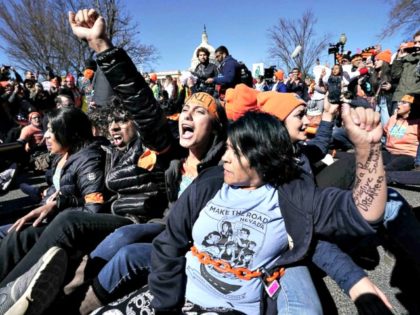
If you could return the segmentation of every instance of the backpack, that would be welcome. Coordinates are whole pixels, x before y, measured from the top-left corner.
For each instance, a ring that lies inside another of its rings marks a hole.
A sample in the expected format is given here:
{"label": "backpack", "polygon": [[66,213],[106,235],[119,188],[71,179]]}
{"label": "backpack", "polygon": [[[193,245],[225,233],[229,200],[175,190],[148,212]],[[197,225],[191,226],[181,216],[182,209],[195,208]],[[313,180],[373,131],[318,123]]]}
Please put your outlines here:
{"label": "backpack", "polygon": [[236,84],[242,83],[252,88],[253,86],[253,79],[252,74],[251,72],[243,62],[238,62],[238,64],[239,82]]}

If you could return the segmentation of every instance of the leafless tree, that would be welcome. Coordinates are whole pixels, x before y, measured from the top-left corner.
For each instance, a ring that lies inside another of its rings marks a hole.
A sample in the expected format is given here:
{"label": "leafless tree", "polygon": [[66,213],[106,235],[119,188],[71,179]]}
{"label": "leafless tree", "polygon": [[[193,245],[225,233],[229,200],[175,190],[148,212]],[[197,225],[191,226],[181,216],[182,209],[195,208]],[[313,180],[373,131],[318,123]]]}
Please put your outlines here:
{"label": "leafless tree", "polygon": [[114,44],[125,48],[133,59],[136,64],[147,64],[155,61],[158,56],[155,46],[141,44],[139,40],[139,25],[133,22],[131,17],[125,10],[124,5],[117,0],[19,0],[0,0],[0,37],[7,44],[1,48],[16,64],[17,68],[38,70],[42,73],[47,66],[59,73],[63,71],[67,72],[81,71],[87,58],[92,57],[93,53],[85,42],[79,40],[73,35],[69,25],[67,13],[69,10],[76,11],[81,8],[95,7],[107,21],[107,31]]}
{"label": "leafless tree", "polygon": [[420,0],[391,0],[392,7],[388,15],[388,19],[386,25],[382,31],[380,35],[381,40],[394,34],[398,31],[401,31],[410,38],[412,37],[415,32],[419,30],[420,20]]}
{"label": "leafless tree", "polygon": [[[289,71],[295,67],[299,68],[303,75],[304,76],[308,75],[310,68],[315,64],[316,60],[327,46],[329,35],[326,34],[320,37],[316,37],[315,27],[317,20],[311,11],[306,11],[299,19],[291,20],[284,18],[280,18],[277,25],[272,26],[268,31],[269,38],[272,41],[269,50],[270,57],[280,61],[281,65],[285,67]],[[293,59],[290,55],[299,44],[302,48],[298,56]]]}

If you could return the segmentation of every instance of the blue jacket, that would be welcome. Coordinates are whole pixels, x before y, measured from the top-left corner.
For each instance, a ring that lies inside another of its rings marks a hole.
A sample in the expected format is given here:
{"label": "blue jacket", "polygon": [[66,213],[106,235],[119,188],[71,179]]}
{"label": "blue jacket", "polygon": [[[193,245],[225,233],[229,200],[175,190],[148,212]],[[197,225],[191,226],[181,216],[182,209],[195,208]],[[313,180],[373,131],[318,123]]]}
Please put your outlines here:
{"label": "blue jacket", "polygon": [[232,56],[228,55],[222,62],[220,66],[219,67],[219,75],[213,79],[215,84],[221,84],[224,89],[236,87],[234,86],[239,83],[240,79],[239,67],[239,63]]}
{"label": "blue jacket", "polygon": [[[320,189],[314,186],[312,177],[303,172],[300,177],[288,183],[282,185],[278,187],[279,205],[283,215],[287,232],[290,237],[289,248],[284,254],[277,258],[275,266],[288,266],[302,261],[307,257],[314,238],[332,239],[341,235],[357,236],[373,234],[374,230],[362,217],[353,201],[352,192],[333,188]],[[186,282],[185,267],[185,255],[192,245],[192,228],[201,211],[208,201],[212,199],[223,184],[223,169],[219,167],[213,167],[201,173],[197,179],[191,184],[174,205],[167,224],[167,228],[159,236],[154,239],[151,261],[152,266],[149,281],[150,290],[154,297],[152,305],[157,311],[176,311],[184,304]]]}

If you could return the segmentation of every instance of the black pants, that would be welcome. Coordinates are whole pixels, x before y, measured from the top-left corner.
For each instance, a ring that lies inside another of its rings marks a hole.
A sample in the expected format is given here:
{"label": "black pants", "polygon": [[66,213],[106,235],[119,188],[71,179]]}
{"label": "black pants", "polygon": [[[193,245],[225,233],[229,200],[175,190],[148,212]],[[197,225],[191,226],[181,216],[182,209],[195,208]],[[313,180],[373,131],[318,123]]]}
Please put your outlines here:
{"label": "black pants", "polygon": [[117,228],[132,223],[132,221],[126,218],[109,214],[98,214],[74,211],[64,211],[48,224],[40,227],[27,226],[23,231],[10,233],[0,242],[0,273],[1,287],[14,280],[31,268],[42,256],[47,250],[53,246],[58,246],[64,249],[70,257],[80,257],[85,254],[90,253],[103,239]]}
{"label": "black pants", "polygon": [[[329,187],[337,187],[343,189],[350,189],[353,185],[355,173],[355,157],[353,153],[340,152],[336,155],[340,160],[325,168],[316,175],[316,181],[318,186],[322,188]],[[408,171],[413,169],[414,165],[414,157],[406,155],[394,155],[386,151],[382,151],[383,163],[386,171]]]}

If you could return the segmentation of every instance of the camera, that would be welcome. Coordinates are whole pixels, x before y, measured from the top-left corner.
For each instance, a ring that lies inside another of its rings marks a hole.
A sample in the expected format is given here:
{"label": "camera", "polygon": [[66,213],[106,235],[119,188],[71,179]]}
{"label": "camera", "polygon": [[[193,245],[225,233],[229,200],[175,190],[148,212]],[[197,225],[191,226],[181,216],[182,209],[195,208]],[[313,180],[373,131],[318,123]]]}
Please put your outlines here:
{"label": "camera", "polygon": [[417,46],[413,47],[410,47],[405,49],[406,52],[410,54],[414,53],[418,53],[420,51],[420,47],[416,47]]}
{"label": "camera", "polygon": [[328,53],[329,54],[335,54],[339,52],[339,50],[338,45],[334,44],[329,44]]}

